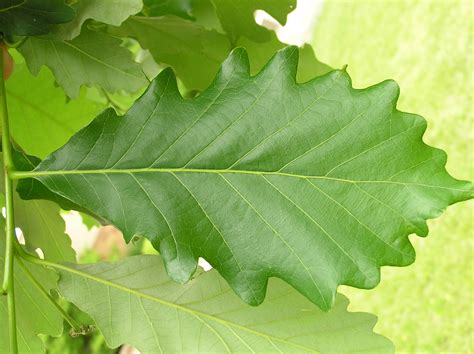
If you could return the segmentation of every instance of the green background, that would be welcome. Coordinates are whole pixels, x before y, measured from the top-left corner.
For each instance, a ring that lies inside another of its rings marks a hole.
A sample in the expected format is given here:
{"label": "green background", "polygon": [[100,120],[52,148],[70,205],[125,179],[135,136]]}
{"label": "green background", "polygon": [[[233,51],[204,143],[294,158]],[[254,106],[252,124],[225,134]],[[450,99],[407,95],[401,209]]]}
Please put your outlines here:
{"label": "green background", "polygon": [[[319,59],[338,69],[347,63],[355,87],[365,87],[389,78],[395,79],[402,89],[398,106],[400,110],[422,114],[428,121],[428,129],[424,138],[427,143],[443,149],[449,154],[447,169],[455,178],[474,180],[473,155],[474,150],[473,109],[474,104],[473,55],[473,32],[474,6],[472,1],[326,1],[321,14],[317,21],[313,44]],[[429,222],[430,234],[426,239],[410,236],[417,251],[417,261],[408,268],[383,268],[381,285],[369,291],[345,288],[341,289],[352,300],[350,309],[372,312],[380,318],[375,330],[393,340],[399,352],[471,352],[473,345],[473,272],[474,268],[473,257],[474,203],[471,201],[450,207],[440,218]]]}

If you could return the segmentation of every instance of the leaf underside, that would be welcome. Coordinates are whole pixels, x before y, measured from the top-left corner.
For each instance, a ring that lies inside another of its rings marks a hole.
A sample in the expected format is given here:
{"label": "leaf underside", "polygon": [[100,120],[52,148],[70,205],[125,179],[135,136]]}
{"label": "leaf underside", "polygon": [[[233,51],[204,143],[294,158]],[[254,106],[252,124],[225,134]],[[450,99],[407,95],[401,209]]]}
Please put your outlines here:
{"label": "leaf underside", "polygon": [[263,353],[279,352],[288,353],[320,352],[327,353],[349,352],[366,353],[393,353],[393,345],[386,338],[371,332],[376,320],[374,316],[364,313],[351,313],[347,311],[348,300],[343,296],[337,295],[335,307],[328,313],[324,313],[290,287],[277,279],[270,280],[268,298],[261,306],[254,308],[245,304],[231,292],[228,286],[214,270],[197,276],[185,285],[179,285],[170,281],[158,256],[133,256],[117,263],[107,263],[73,266],[79,273],[61,270],[60,290],[64,296],[93,317],[109,346],[114,348],[127,343],[146,353],[221,353],[225,352],[234,353],[244,352]]}
{"label": "leaf underside", "polygon": [[[16,314],[17,322],[18,349],[20,353],[30,353],[35,354],[44,352],[44,344],[37,334],[45,334],[56,336],[61,334],[63,327],[63,320],[60,314],[43,292],[39,290],[38,285],[39,284],[48,291],[56,287],[57,275],[54,271],[40,266],[27,264],[15,258],[14,270]],[[8,337],[8,321],[7,298],[1,295],[0,300],[0,353],[10,353]],[[4,219],[0,216],[0,264],[4,265],[5,237],[4,229],[5,223]],[[3,278],[3,265],[0,269],[0,277]],[[36,279],[36,282],[31,279]]]}
{"label": "leaf underside", "polygon": [[44,160],[36,169],[38,180],[54,192],[120,228],[128,242],[135,234],[147,237],[160,252],[169,275],[176,281],[187,282],[195,271],[198,257],[203,257],[223,276],[238,295],[248,303],[258,305],[264,300],[268,277],[278,277],[289,283],[325,311],[334,303],[337,286],[341,284],[370,289],[378,283],[380,265],[404,266],[413,262],[415,255],[407,236],[412,233],[427,235],[426,219],[435,217],[450,204],[472,197],[472,184],[452,179],[445,169],[446,153],[423,144],[422,137],[427,125],[422,117],[396,110],[398,87],[392,80],[361,90],[352,89],[349,75],[343,71],[334,71],[303,84],[295,84],[297,49],[290,47],[279,52],[257,76],[251,78],[246,51],[237,48],[226,60],[213,84],[197,98],[185,100],[180,96],[172,70],[165,70],[155,79],[146,92],[123,117],[117,117],[113,110],[106,110],[87,127],[79,132],[63,147]]}

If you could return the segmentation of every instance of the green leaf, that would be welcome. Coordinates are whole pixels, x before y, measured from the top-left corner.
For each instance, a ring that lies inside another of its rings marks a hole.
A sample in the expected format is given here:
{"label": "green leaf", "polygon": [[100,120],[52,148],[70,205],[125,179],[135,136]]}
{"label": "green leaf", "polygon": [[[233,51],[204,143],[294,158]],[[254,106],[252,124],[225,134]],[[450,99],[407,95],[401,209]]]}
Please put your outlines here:
{"label": "green leaf", "polygon": [[33,173],[26,173],[23,177],[33,176],[54,192],[95,213],[122,230],[128,242],[136,235],[148,237],[162,255],[168,272],[173,279],[182,282],[188,281],[195,270],[198,257],[203,257],[218,270],[242,299],[253,305],[263,302],[268,277],[278,277],[289,283],[323,309],[331,308],[338,285],[343,284],[363,288],[373,288],[379,281],[380,265],[404,266],[414,261],[415,254],[407,236],[412,233],[427,235],[426,219],[438,216],[447,205],[473,197],[472,183],[455,180],[445,171],[446,153],[426,145],[422,140],[427,123],[422,117],[396,110],[398,87],[392,80],[361,90],[353,89],[346,71],[334,71],[303,84],[295,84],[298,49],[291,47],[279,52],[256,77],[249,77],[249,64],[244,50],[238,49],[227,59],[212,86],[195,99],[185,100],[179,95],[171,70],[164,70],[124,117],[118,118],[112,109],[106,110],[64,146],[44,160]]}
{"label": "green leaf", "polygon": [[242,0],[238,1],[230,0],[212,0],[223,28],[234,44],[241,36],[245,36],[252,40],[259,42],[268,41],[271,37],[271,32],[265,28],[258,25],[255,20],[254,15],[256,10],[264,10],[282,24],[285,24],[288,13],[292,11],[296,6],[296,0]]}
{"label": "green leaf", "polygon": [[[71,262],[75,262],[75,252],[71,246],[71,241],[69,237],[65,232],[65,224],[60,214],[60,209],[57,204],[43,200],[32,200],[28,201],[21,199],[15,192],[14,199],[15,225],[21,229],[25,238],[25,245],[28,250],[34,253],[37,248],[40,248],[44,255],[45,259],[60,262],[66,261]],[[16,168],[20,170],[31,170],[37,165],[38,161],[33,158],[14,151],[15,161]],[[0,179],[1,185],[0,190],[4,193],[4,178],[1,174]],[[32,181],[32,184],[38,184],[38,181]]]}
{"label": "green leaf", "polygon": [[[142,47],[149,50],[156,61],[171,66],[179,78],[189,90],[202,90],[208,87],[216,75],[221,64],[231,49],[230,44],[225,36],[213,30],[206,29],[202,25],[174,17],[159,17],[151,18],[135,16],[128,20],[118,29],[110,29],[116,35],[132,37],[136,39]],[[253,75],[259,72],[276,51],[284,47],[272,31],[270,40],[264,43],[258,43],[243,37],[235,44],[248,50],[250,60],[251,74]],[[326,73],[332,68],[318,61],[309,44],[299,49],[301,54],[296,81],[303,82]]]}
{"label": "green leaf", "polygon": [[65,297],[91,316],[112,348],[125,343],[131,344],[142,352],[156,353],[201,352],[252,352],[256,353],[271,352],[312,352],[335,353],[339,352],[382,353],[393,352],[393,347],[389,340],[371,331],[377,319],[369,314],[347,312],[348,299],[341,295],[337,296],[335,308],[329,313],[324,313],[281,281],[274,279],[270,281],[267,299],[258,309],[244,304],[234,295],[215,270],[199,275],[184,286],[169,281],[159,256],[131,256],[117,263],[105,263],[74,266],[74,272],[60,270],[61,278],[59,283],[60,291]]}
{"label": "green leaf", "polygon": [[80,0],[71,5],[76,12],[76,16],[71,22],[61,25],[54,26],[53,36],[57,39],[66,40],[70,40],[78,36],[81,32],[81,28],[86,20],[91,19],[114,26],[118,26],[130,16],[140,12],[143,5],[141,0],[109,0],[105,1],[101,0]]}
{"label": "green leaf", "polygon": [[[44,348],[43,343],[37,334],[45,334],[56,336],[61,334],[63,326],[63,320],[56,308],[49,300],[43,292],[38,289],[38,283],[48,291],[56,287],[57,274],[53,271],[40,266],[27,264],[15,259],[14,268],[16,315],[17,315],[17,325],[18,347],[20,353],[44,353]],[[8,337],[8,321],[7,300],[5,296],[0,296],[0,339],[0,353],[10,353]],[[0,266],[0,278],[3,278],[3,269],[5,246],[4,219],[0,217]],[[32,280],[33,276],[36,282]]]}
{"label": "green leaf", "polygon": [[[38,247],[43,252],[45,259],[58,262],[66,261],[71,262],[75,262],[75,252],[71,246],[71,241],[69,237],[65,232],[65,224],[60,214],[60,209],[57,204],[43,200],[32,200],[28,201],[21,199],[16,192],[14,198],[15,225],[21,229],[25,238],[25,246],[33,254]],[[27,156],[14,151],[16,168],[23,171],[33,169],[37,163],[33,157]],[[3,195],[4,192],[4,177],[2,173],[0,176],[0,190]],[[32,180],[30,186],[35,185],[37,190],[38,182]],[[1,206],[5,206],[4,201],[2,201]],[[0,162],[0,168],[4,165]]]}
{"label": "green leaf", "polygon": [[[40,199],[44,199],[52,201],[64,210],[74,210],[81,211],[83,214],[87,212],[82,207],[59,195],[53,192],[36,179],[30,179],[26,181],[22,181],[17,186],[17,192],[23,200]],[[13,148],[12,155],[16,171],[31,171],[42,161],[34,156],[27,155],[18,151]],[[103,222],[98,216],[94,215],[89,217],[96,219],[98,223]],[[36,247],[43,248],[42,244],[29,248],[34,250]],[[35,235],[28,235],[28,239],[35,238]],[[70,241],[68,240],[66,245],[70,246]],[[59,243],[65,244],[67,242],[64,241]],[[58,207],[58,216],[60,211]],[[63,226],[61,230],[65,230]],[[68,261],[68,258],[63,259]],[[70,253],[67,250],[66,253]],[[44,241],[48,242],[47,239]]]}
{"label": "green leaf", "polygon": [[97,85],[112,93],[121,90],[133,92],[146,85],[147,81],[138,63],[133,60],[129,51],[120,46],[121,40],[107,34],[87,29],[83,29],[79,36],[70,41],[54,40],[42,37],[31,37],[18,49],[25,58],[29,69],[36,76],[44,64],[51,69],[58,83],[64,90],[69,97],[75,98],[79,96],[80,86],[85,85],[90,86]]}
{"label": "green leaf", "polygon": [[191,13],[192,7],[192,0],[144,0],[144,6],[143,13],[147,16],[156,16],[173,15],[181,17],[187,19],[192,19]]}
{"label": "green leaf", "polygon": [[46,34],[50,31],[51,25],[55,24],[64,23],[72,20],[75,15],[75,11],[70,7],[65,4],[63,0],[8,0],[0,2],[0,31],[3,35],[8,37],[15,36],[26,36]]}
{"label": "green leaf", "polygon": [[33,77],[29,72],[24,61],[18,53],[14,53],[15,63],[15,69],[11,77],[6,83],[7,98],[11,132],[15,141],[29,153],[36,156],[43,157],[60,147],[78,130],[88,124],[97,113],[101,110],[104,106],[87,99],[85,89],[80,93],[78,99],[68,101],[62,90],[54,85],[54,77],[48,70],[44,69],[40,71],[37,77]]}
{"label": "green leaf", "polygon": [[[285,44],[279,41],[275,33],[272,33],[271,40],[264,43],[260,43],[254,42],[244,37],[240,38],[236,46],[245,48],[248,53],[250,64],[250,71],[251,75],[257,74],[277,51],[285,47]],[[296,80],[298,83],[302,82],[306,82],[314,78],[326,74],[333,69],[317,59],[311,46],[307,44],[303,46],[298,48],[299,52],[298,70],[297,71]]]}
{"label": "green leaf", "polygon": [[149,17],[134,16],[129,19],[118,29],[111,29],[112,33],[121,36],[129,36],[138,40],[142,48],[149,50],[156,61],[170,65],[189,90],[202,90],[210,84],[222,62],[230,50],[230,44],[226,36],[213,30],[208,30],[196,23],[175,17]]}

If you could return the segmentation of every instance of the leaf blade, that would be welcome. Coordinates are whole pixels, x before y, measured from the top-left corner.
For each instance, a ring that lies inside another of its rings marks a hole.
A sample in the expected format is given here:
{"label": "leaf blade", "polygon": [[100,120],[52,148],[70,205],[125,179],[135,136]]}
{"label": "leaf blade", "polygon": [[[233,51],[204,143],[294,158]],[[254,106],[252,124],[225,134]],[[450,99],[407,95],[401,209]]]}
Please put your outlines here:
{"label": "leaf blade", "polygon": [[187,282],[195,270],[198,257],[204,257],[221,273],[235,291],[248,303],[259,304],[264,300],[267,278],[274,276],[285,280],[323,309],[330,309],[338,285],[342,284],[365,288],[373,288],[379,282],[379,268],[384,265],[407,265],[414,261],[414,251],[408,239],[410,233],[427,234],[426,220],[439,215],[440,210],[455,202],[472,198],[472,184],[452,179],[445,170],[446,154],[424,144],[421,139],[427,124],[422,117],[396,111],[395,105],[399,90],[391,81],[362,90],[354,90],[345,71],[335,71],[304,84],[295,84],[297,49],[289,48],[278,53],[259,75],[249,78],[248,63],[242,50],[235,51],[224,64],[214,84],[196,99],[184,101],[178,93],[171,71],[164,71],[123,118],[107,110],[62,148],[41,163],[35,172],[35,177],[56,193],[92,211],[120,228],[128,242],[135,235],[146,235],[160,252],[171,277],[180,282]]}
{"label": "leaf blade", "polygon": [[65,4],[63,0],[14,0],[7,3],[0,5],[0,30],[6,37],[19,36],[26,36],[47,34],[53,25],[70,21],[74,18],[75,14],[74,10],[69,6]]}
{"label": "leaf blade", "polygon": [[139,65],[131,57],[131,53],[124,48],[120,47],[120,40],[106,34],[86,29],[79,36],[70,41],[38,37],[32,37],[28,39],[18,49],[24,57],[31,72],[36,76],[43,65],[48,66],[53,73],[58,83],[70,98],[77,98],[81,85],[99,85],[108,91],[113,92],[120,90],[131,92],[136,91],[146,85],[147,81]]}
{"label": "leaf blade", "polygon": [[[381,352],[393,352],[393,347],[389,341],[371,331],[376,320],[370,314],[348,313],[346,309],[348,301],[342,295],[338,295],[337,307],[330,313],[324,313],[281,282],[271,281],[269,299],[257,309],[244,304],[234,295],[215,271],[200,274],[189,283],[183,286],[170,282],[158,256],[132,256],[116,264],[110,263],[74,266],[74,270],[61,270],[60,289],[64,296],[92,316],[111,347],[115,347],[125,342],[130,343],[142,351],[176,352],[181,351],[201,352],[220,351],[236,352],[241,351],[260,352],[264,351],[301,352],[336,352],[340,350],[369,352],[377,349]],[[113,321],[119,313],[119,307],[122,312],[127,309],[124,315],[130,322]],[[88,300],[89,295],[95,298],[101,305]],[[353,327],[345,328],[345,323],[351,323]],[[133,316],[142,313],[145,319]]]}

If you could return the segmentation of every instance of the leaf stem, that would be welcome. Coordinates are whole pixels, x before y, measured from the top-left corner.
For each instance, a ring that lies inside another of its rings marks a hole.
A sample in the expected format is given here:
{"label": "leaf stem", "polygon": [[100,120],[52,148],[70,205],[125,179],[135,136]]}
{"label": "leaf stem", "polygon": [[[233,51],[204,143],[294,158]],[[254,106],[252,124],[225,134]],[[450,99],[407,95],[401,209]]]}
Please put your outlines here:
{"label": "leaf stem", "polygon": [[7,105],[4,77],[4,70],[3,53],[0,53],[0,111],[2,122],[2,134],[3,170],[5,183],[6,231],[6,241],[4,267],[4,275],[2,285],[2,293],[7,295],[10,348],[10,352],[14,354],[18,353],[15,305],[13,272],[14,262],[14,247],[15,231],[13,203],[13,182],[9,175],[9,170],[13,167]]}

